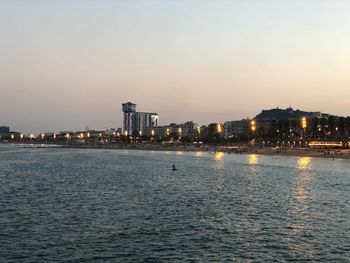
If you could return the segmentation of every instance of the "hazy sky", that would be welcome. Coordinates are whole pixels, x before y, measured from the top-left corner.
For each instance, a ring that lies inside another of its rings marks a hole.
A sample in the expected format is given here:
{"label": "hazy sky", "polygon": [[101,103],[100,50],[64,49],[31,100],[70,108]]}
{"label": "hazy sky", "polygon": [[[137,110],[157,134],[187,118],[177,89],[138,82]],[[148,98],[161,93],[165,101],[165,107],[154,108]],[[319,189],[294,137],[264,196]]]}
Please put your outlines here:
{"label": "hazy sky", "polygon": [[119,1],[87,0],[34,1],[28,0],[0,0],[0,125],[10,125],[13,129],[28,132],[91,128],[120,127],[122,122],[121,103],[127,101],[137,103],[138,110],[158,112],[161,124],[191,120],[203,124],[211,122],[253,117],[263,108],[285,107],[290,106],[307,110],[319,110],[335,114],[350,115],[350,1],[296,0],[217,1],[162,0],[144,1],[130,0]]}

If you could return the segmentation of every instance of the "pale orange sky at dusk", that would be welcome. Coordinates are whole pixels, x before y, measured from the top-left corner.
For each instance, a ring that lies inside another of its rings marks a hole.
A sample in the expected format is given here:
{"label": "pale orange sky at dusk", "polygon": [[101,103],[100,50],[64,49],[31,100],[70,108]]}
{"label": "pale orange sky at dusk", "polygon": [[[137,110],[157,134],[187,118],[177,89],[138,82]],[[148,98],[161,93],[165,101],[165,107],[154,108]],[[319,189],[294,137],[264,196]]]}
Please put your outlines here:
{"label": "pale orange sky at dusk", "polygon": [[350,1],[199,1],[156,1],[1,1],[0,6],[0,125],[8,125],[14,130],[29,132],[68,130],[79,130],[88,126],[94,130],[122,126],[121,102],[131,101],[137,104],[138,110],[155,112],[159,114],[161,124],[194,120],[200,124],[253,117],[263,109],[292,106],[303,110],[318,111],[341,115],[350,115],[349,101],[350,95],[350,28]]}

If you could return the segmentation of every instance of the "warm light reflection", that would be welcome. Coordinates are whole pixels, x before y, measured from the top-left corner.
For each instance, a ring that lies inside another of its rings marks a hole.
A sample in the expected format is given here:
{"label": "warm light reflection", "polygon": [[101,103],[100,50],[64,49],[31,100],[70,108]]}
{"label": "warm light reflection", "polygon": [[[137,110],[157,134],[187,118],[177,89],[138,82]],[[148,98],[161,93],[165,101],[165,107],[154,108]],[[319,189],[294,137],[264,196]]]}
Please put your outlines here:
{"label": "warm light reflection", "polygon": [[301,170],[305,170],[310,168],[311,160],[311,158],[309,157],[300,157],[297,162],[297,168]]}
{"label": "warm light reflection", "polygon": [[218,161],[222,160],[225,154],[222,152],[216,152],[214,157],[216,161]]}
{"label": "warm light reflection", "polygon": [[196,153],[195,151],[195,156],[197,157],[201,157],[205,154],[201,151],[197,151]]}
{"label": "warm light reflection", "polygon": [[250,154],[248,157],[248,164],[254,165],[258,164],[259,158],[259,156],[255,154]]}

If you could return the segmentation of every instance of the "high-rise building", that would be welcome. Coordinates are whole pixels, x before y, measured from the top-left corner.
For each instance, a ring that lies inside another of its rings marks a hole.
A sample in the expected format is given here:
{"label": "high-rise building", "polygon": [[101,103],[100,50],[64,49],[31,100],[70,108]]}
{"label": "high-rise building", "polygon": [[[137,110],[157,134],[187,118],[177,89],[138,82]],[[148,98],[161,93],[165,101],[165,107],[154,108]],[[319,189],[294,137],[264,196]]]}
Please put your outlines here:
{"label": "high-rise building", "polygon": [[142,132],[147,128],[155,127],[158,126],[158,114],[156,113],[137,112],[136,112],[134,116],[133,132],[135,131]]}
{"label": "high-rise building", "polygon": [[142,134],[146,128],[149,128],[158,126],[158,114],[156,113],[138,112],[136,112],[136,104],[129,102],[122,104],[122,109],[124,113],[123,128],[123,132],[126,134],[131,135],[135,133],[135,132],[140,133]]}
{"label": "high-rise building", "polygon": [[123,125],[123,132],[129,135],[131,135],[133,131],[133,121],[136,111],[136,104],[129,102],[122,104],[122,110],[124,114]]}

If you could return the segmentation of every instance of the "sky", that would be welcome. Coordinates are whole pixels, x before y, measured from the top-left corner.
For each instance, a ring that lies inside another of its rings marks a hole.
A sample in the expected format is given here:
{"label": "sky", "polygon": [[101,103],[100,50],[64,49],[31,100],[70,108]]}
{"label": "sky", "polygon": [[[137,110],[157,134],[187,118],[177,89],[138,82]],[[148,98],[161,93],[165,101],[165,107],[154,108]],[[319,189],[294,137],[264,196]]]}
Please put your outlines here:
{"label": "sky", "polygon": [[62,0],[58,1],[10,0],[0,0],[0,124],[22,132],[36,132],[70,130],[116,128],[122,126],[121,103],[129,101],[136,103],[139,111],[158,112],[160,124],[193,120],[200,124],[253,117],[263,109],[292,107],[298,109],[323,112],[346,116],[350,115],[350,15],[350,0],[246,0],[242,1],[228,0],[110,0]]}

